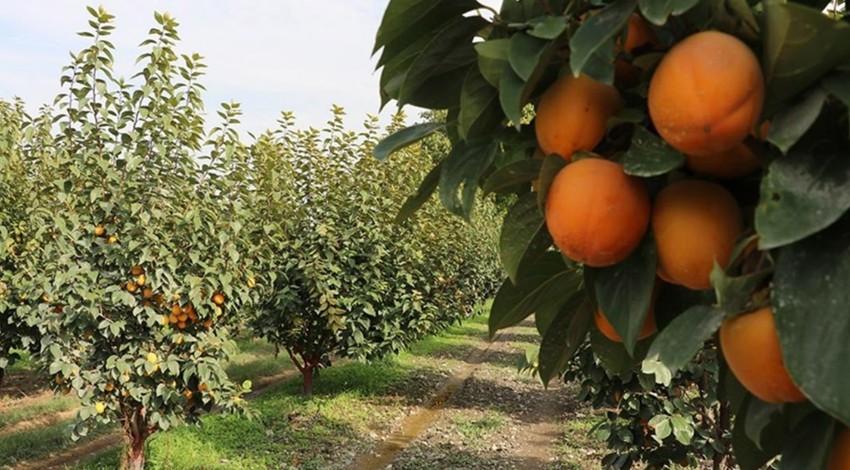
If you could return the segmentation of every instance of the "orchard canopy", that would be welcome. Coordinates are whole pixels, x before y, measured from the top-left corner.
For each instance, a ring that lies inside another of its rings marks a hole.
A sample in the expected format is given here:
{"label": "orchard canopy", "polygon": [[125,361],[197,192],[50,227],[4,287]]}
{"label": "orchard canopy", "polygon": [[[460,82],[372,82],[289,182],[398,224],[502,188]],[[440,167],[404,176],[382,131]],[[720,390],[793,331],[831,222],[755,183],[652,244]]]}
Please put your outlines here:
{"label": "orchard canopy", "polygon": [[422,203],[436,192],[447,211],[469,218],[480,194],[498,193],[513,201],[502,225],[499,252],[507,276],[495,299],[489,319],[491,333],[514,325],[533,314],[542,338],[537,362],[544,383],[558,377],[588,336],[595,356],[611,371],[642,371],[664,386],[705,351],[719,351],[717,395],[734,416],[733,447],[741,468],[759,468],[779,453],[784,468],[848,468],[846,442],[850,423],[850,152],[848,109],[850,102],[850,24],[845,20],[843,2],[753,0],[505,0],[497,10],[470,0],[390,0],[376,38],[382,102],[446,110],[447,123],[422,123],[399,131],[376,146],[378,159],[443,129],[451,139],[451,151],[429,173],[407,207]]}

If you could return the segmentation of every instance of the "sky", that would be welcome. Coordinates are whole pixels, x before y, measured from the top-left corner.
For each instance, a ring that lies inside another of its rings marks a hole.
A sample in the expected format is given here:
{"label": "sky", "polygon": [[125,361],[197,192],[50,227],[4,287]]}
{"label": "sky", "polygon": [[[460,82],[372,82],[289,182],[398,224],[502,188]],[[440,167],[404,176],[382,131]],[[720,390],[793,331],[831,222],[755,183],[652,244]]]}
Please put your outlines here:
{"label": "sky", "polygon": [[[107,0],[97,3],[74,0],[25,0],[5,3],[0,24],[0,99],[22,98],[31,112],[37,110],[41,104],[50,102],[59,91],[61,68],[69,63],[69,52],[84,49],[90,42],[75,33],[88,29],[86,6],[102,6],[115,17],[116,29],[111,38],[117,49],[115,53],[117,75],[129,77],[135,73],[134,61],[141,52],[138,46],[154,23],[154,11],[171,13],[180,23],[178,52],[202,54],[208,67],[205,78],[207,111],[211,116],[221,102],[240,101],[243,110],[242,131],[258,132],[274,126],[281,111],[294,111],[300,127],[321,127],[330,117],[331,105],[337,104],[346,108],[348,128],[358,129],[368,114],[379,114],[378,73],[373,71],[377,57],[371,57],[373,43],[387,0],[244,0],[238,1],[166,0]],[[386,123],[396,106],[391,104],[380,115]],[[485,0],[485,4],[498,5],[502,0]],[[415,118],[417,110],[408,108],[407,113]]]}

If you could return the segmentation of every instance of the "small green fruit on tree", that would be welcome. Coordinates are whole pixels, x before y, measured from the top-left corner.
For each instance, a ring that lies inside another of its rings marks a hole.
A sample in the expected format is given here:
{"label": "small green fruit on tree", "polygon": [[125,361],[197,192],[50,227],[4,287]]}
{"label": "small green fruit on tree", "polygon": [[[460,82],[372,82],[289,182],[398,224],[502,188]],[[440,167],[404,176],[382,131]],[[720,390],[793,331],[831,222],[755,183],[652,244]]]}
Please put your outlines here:
{"label": "small green fruit on tree", "polygon": [[[850,169],[849,99],[850,26],[832,1],[788,1],[504,0],[497,10],[470,0],[390,0],[376,37],[382,101],[446,111],[451,150],[419,188],[421,200],[437,191],[446,209],[465,216],[473,209],[476,188],[517,195],[504,220],[498,249],[507,275],[490,313],[491,333],[534,315],[541,334],[539,373],[544,382],[561,376],[570,358],[589,337],[594,356],[614,375],[633,373],[638,366],[664,388],[696,358],[719,347],[718,381],[713,395],[733,417],[731,439],[736,463],[746,470],[760,468],[780,454],[782,468],[822,468],[843,449],[835,437],[850,425],[850,311]],[[399,130],[376,147],[379,158],[420,140],[442,127],[422,124]],[[657,301],[670,303],[670,318],[658,322],[658,334],[639,340],[658,285],[662,285]],[[597,310],[603,314],[621,342],[605,341],[592,321]],[[695,294],[671,296],[665,286]],[[587,158],[609,160],[588,164]]]}
{"label": "small green fruit on tree", "polygon": [[19,149],[37,157],[45,169],[38,172],[37,198],[29,216],[30,236],[37,246],[20,257],[16,282],[30,299],[19,307],[19,315],[41,332],[40,357],[54,390],[78,395],[83,403],[72,435],[84,436],[92,426],[117,422],[123,427],[129,448],[125,462],[133,468],[143,468],[145,442],[151,434],[197,418],[214,406],[227,410],[239,410],[243,391],[251,385],[235,386],[228,378],[222,366],[233,346],[227,327],[252,297],[246,281],[253,276],[244,216],[251,186],[245,178],[246,153],[233,128],[239,117],[238,105],[223,105],[222,124],[205,135],[200,80],[204,66],[199,55],[178,55],[174,48],[178,39],[176,21],[167,14],[157,14],[139,62],[141,68],[132,83],[116,77],[112,71],[114,46],[106,39],[113,28],[113,17],[102,9],[90,9],[92,29],[81,34],[92,39],[92,45],[75,55],[60,81],[65,88],[43,118],[54,123],[55,133],[50,140],[24,140]]}

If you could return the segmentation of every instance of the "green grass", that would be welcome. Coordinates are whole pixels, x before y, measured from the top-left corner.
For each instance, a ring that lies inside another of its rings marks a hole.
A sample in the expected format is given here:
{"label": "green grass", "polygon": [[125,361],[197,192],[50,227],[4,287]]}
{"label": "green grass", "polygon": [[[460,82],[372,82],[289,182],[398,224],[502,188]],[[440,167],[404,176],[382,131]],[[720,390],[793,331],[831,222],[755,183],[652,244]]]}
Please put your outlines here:
{"label": "green grass", "polygon": [[263,340],[253,339],[237,339],[238,352],[232,356],[225,368],[230,378],[236,383],[261,377],[276,375],[292,368],[292,364],[288,357],[284,356],[275,357],[275,349],[273,345]]}
{"label": "green grass", "polygon": [[[22,461],[42,457],[73,444],[65,429],[74,421],[70,419],[45,427],[31,429],[0,437],[0,468],[13,465]],[[76,443],[82,443],[108,432],[114,432],[114,428],[105,428],[88,435]]]}
{"label": "green grass", "polygon": [[[477,317],[447,330],[441,335],[427,338],[412,345],[410,350],[395,357],[371,363],[349,362],[323,370],[316,379],[312,398],[300,396],[301,378],[297,377],[273,386],[250,403],[257,416],[253,421],[238,416],[212,415],[205,416],[200,427],[182,427],[155,436],[148,444],[148,461],[150,469],[245,469],[278,468],[318,469],[338,468],[355,454],[370,449],[375,443],[372,433],[386,428],[393,419],[400,417],[400,408],[391,406],[398,392],[421,379],[422,374],[435,373],[432,355],[449,352],[463,345],[473,347],[487,333],[486,318]],[[481,419],[455,423],[471,436],[482,436],[505,424],[504,417],[494,413]],[[77,465],[77,469],[91,470],[117,467],[120,455],[115,449]]]}
{"label": "green grass", "polygon": [[452,418],[452,423],[455,427],[464,437],[467,444],[473,444],[478,443],[486,436],[500,429],[506,424],[507,420],[505,416],[496,412],[488,412],[485,416],[475,419],[468,416],[461,415],[457,415]]}
{"label": "green grass", "polygon": [[559,457],[566,468],[578,470],[580,469],[599,468],[601,456],[607,452],[605,443],[596,439],[590,435],[591,429],[603,418],[599,412],[592,412],[581,416],[573,416],[562,423],[562,435],[557,452]]}
{"label": "green grass", "polygon": [[30,420],[44,415],[56,413],[73,409],[79,404],[79,399],[68,397],[54,397],[48,400],[35,403],[29,406],[15,408],[5,411],[0,411],[0,432],[6,427],[20,422]]}

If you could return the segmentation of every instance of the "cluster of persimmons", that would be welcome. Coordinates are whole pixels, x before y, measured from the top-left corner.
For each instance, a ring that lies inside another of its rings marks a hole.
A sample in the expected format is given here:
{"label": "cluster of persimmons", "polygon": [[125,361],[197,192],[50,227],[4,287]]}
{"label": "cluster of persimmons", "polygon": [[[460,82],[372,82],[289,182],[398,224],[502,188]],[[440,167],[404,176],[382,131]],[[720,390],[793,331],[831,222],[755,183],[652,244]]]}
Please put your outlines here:
{"label": "cluster of persimmons", "polygon": [[[742,212],[737,199],[722,183],[749,175],[760,168],[759,146],[751,143],[765,138],[767,124],[760,122],[765,92],[764,79],[758,59],[746,44],[731,34],[708,30],[686,37],[666,52],[649,80],[647,103],[651,123],[662,140],[685,155],[690,176],[667,183],[652,199],[642,179],[626,174],[619,163],[591,153],[606,135],[608,120],[622,109],[623,102],[618,88],[595,81],[586,75],[564,74],[542,96],[536,108],[535,130],[541,155],[557,154],[571,162],[553,178],[546,197],[545,220],[555,244],[566,257],[590,267],[606,267],[622,262],[638,247],[648,230],[652,230],[657,250],[657,280],[646,321],[638,336],[643,339],[655,333],[654,298],[663,282],[698,290],[712,289],[710,277],[715,262],[725,268],[744,230]],[[771,306],[725,319],[720,330],[721,350],[732,372],[752,394],[769,403],[788,403],[806,400],[785,369]],[[627,53],[638,47],[659,47],[655,33],[636,13],[630,18],[626,39],[618,48]],[[627,88],[635,85],[642,71],[621,57],[615,64],[615,84]],[[598,330],[611,340],[622,341],[602,311],[597,311],[595,317]],[[849,455],[833,455],[833,469],[850,468],[850,445],[837,447]],[[845,431],[840,439],[850,440],[850,432]]]}

